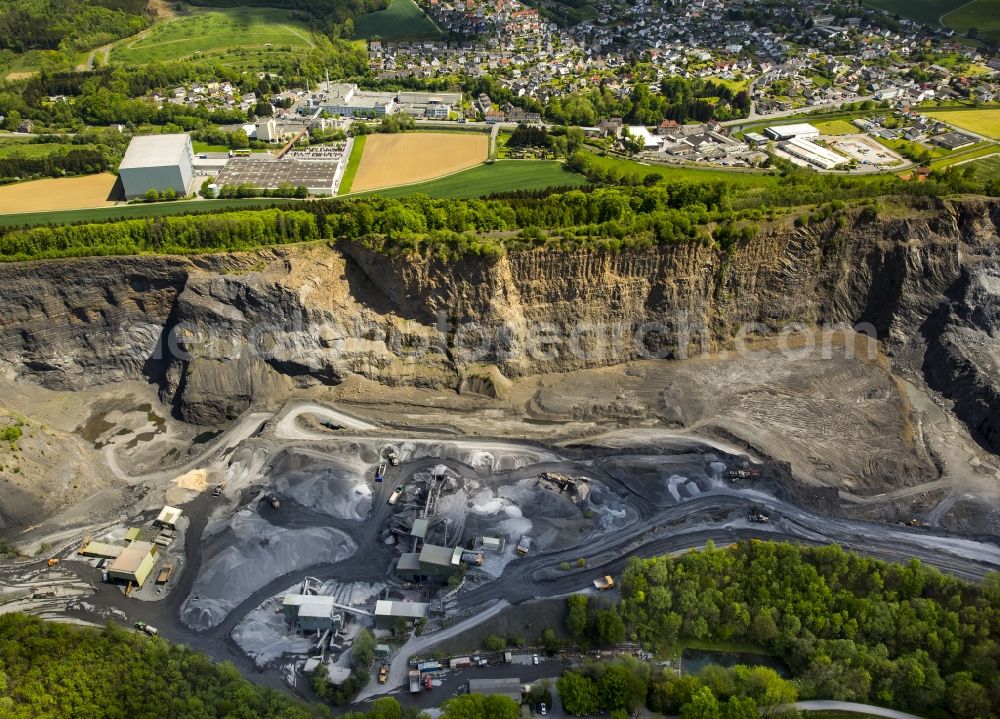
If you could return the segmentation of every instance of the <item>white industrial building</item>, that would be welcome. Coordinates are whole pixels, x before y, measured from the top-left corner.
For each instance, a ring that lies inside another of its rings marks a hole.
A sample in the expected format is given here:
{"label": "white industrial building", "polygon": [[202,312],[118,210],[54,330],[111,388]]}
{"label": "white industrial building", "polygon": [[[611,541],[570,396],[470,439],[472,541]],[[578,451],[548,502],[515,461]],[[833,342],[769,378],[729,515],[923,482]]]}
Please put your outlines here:
{"label": "white industrial building", "polygon": [[172,188],[180,197],[188,194],[194,179],[193,161],[194,155],[190,136],[186,134],[134,136],[118,169],[126,198],[140,197],[152,189],[162,192]]}
{"label": "white industrial building", "polygon": [[647,150],[652,150],[659,149],[663,142],[662,138],[652,134],[645,126],[628,126],[629,135],[634,139],[642,143],[642,149]]}
{"label": "white industrial building", "polygon": [[848,159],[822,146],[799,137],[795,137],[787,141],[778,143],[777,147],[792,156],[805,161],[821,169],[831,170],[840,165],[846,163]]}
{"label": "white industrial building", "polygon": [[810,139],[818,138],[820,134],[819,130],[813,125],[806,123],[799,123],[779,126],[771,126],[765,129],[765,134],[772,139],[781,141],[795,138]]}

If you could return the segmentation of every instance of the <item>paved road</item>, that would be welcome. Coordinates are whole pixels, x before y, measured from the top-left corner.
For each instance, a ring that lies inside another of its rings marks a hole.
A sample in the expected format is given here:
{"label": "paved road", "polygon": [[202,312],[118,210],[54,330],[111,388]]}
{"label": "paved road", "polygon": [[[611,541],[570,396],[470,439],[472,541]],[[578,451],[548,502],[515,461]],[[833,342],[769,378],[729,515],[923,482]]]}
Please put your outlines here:
{"label": "paved road", "polygon": [[746,118],[721,122],[721,126],[728,127],[738,126],[788,117],[794,115],[821,112],[834,111],[846,104],[859,103],[875,99],[874,95],[865,95],[846,100],[825,103],[766,114],[760,114],[752,113]]}
{"label": "paved road", "polygon": [[814,700],[810,701],[800,701],[791,706],[800,711],[839,711],[853,713],[859,713],[883,717],[887,719],[923,719],[919,716],[883,707],[871,705],[831,700]]}

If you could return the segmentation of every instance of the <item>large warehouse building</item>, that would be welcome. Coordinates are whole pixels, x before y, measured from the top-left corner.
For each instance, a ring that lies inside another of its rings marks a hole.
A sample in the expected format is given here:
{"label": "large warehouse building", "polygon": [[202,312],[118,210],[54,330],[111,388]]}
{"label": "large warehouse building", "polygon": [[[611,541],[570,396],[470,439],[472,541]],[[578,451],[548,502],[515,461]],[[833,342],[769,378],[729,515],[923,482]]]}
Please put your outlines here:
{"label": "large warehouse building", "polygon": [[165,134],[167,135],[134,136],[118,169],[123,184],[125,196],[129,199],[145,195],[150,188],[162,192],[172,188],[179,196],[187,196],[194,179],[193,161],[194,157],[190,136],[186,134]]}
{"label": "large warehouse building", "polygon": [[813,125],[806,123],[800,123],[796,124],[782,125],[766,127],[765,134],[772,139],[781,141],[799,138],[808,140],[818,138],[820,134],[819,130]]}

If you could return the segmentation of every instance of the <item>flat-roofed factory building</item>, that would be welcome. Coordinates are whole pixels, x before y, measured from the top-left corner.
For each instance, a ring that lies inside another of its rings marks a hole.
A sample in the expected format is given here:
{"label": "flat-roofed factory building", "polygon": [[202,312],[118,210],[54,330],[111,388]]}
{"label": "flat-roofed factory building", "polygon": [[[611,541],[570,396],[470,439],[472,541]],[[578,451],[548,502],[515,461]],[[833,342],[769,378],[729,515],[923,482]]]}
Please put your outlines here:
{"label": "flat-roofed factory building", "polygon": [[190,136],[186,134],[165,134],[133,137],[119,167],[119,172],[126,198],[142,197],[151,189],[161,193],[171,189],[180,196],[187,195],[193,183],[194,175],[193,163],[194,157]]}

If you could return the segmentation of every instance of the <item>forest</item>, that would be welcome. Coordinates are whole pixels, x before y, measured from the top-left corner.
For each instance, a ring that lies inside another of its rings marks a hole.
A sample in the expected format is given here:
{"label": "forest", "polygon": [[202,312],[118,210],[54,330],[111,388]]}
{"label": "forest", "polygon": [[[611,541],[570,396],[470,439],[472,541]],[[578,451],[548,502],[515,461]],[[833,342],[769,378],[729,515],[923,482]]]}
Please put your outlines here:
{"label": "forest", "polygon": [[[622,576],[620,603],[610,604],[579,595],[570,598],[567,627],[576,641],[584,646],[612,645],[627,639],[663,649],[683,642],[748,644],[781,658],[790,668],[799,698],[828,698],[890,706],[932,718],[995,719],[1000,701],[1000,574],[989,574],[981,585],[964,582],[914,561],[905,565],[889,564],[844,551],[835,546],[816,548],[750,541],[719,550],[712,546],[676,557],[632,558]],[[685,714],[683,707],[699,690],[690,686],[667,686],[649,679],[644,700],[651,710]],[[717,699],[714,710],[698,712],[698,719],[733,719],[725,705],[747,682],[737,677],[702,679]],[[601,698],[599,676],[591,689],[578,690],[587,702]],[[760,696],[750,695],[760,707]]]}
{"label": "forest", "polygon": [[207,656],[110,624],[102,630],[51,623],[17,613],[0,615],[0,715],[7,719],[68,719],[101,717],[105,719],[159,719],[168,716],[202,719],[229,717],[236,719],[308,719],[331,716],[323,706],[308,707],[272,690],[260,688],[243,679],[236,668],[229,663],[215,664]]}
{"label": "forest", "polygon": [[38,227],[9,233],[0,238],[0,259],[11,261],[42,258],[153,253],[180,254],[210,251],[234,251],[269,245],[315,240],[320,237],[315,215],[307,212],[269,209],[256,211],[223,212],[215,214],[191,216],[173,216],[95,224],[85,224],[55,227]]}
{"label": "forest", "polygon": [[[101,629],[47,622],[21,613],[0,615],[0,716],[7,719],[160,719],[171,716],[186,719],[328,719],[334,716],[325,704],[303,704],[280,692],[263,688],[245,680],[231,663],[218,663],[187,648],[111,624]],[[519,706],[508,698],[465,695],[446,700],[442,708],[441,719],[517,719]],[[372,702],[364,712],[351,711],[337,715],[345,719],[416,719],[418,711],[402,707],[395,698],[383,697]]]}
{"label": "forest", "polygon": [[0,48],[21,52],[28,50],[50,50],[65,49],[81,51],[136,34],[150,24],[146,0],[5,0],[0,6]]}
{"label": "forest", "polygon": [[565,710],[572,715],[583,716],[610,711],[612,718],[633,716],[644,706],[657,713],[689,719],[757,719],[763,713],[797,701],[797,690],[794,683],[779,676],[775,670],[767,667],[738,665],[731,668],[709,665],[696,675],[688,674],[678,675],[671,667],[657,668],[628,655],[609,662],[593,661],[566,671],[555,685]]}

